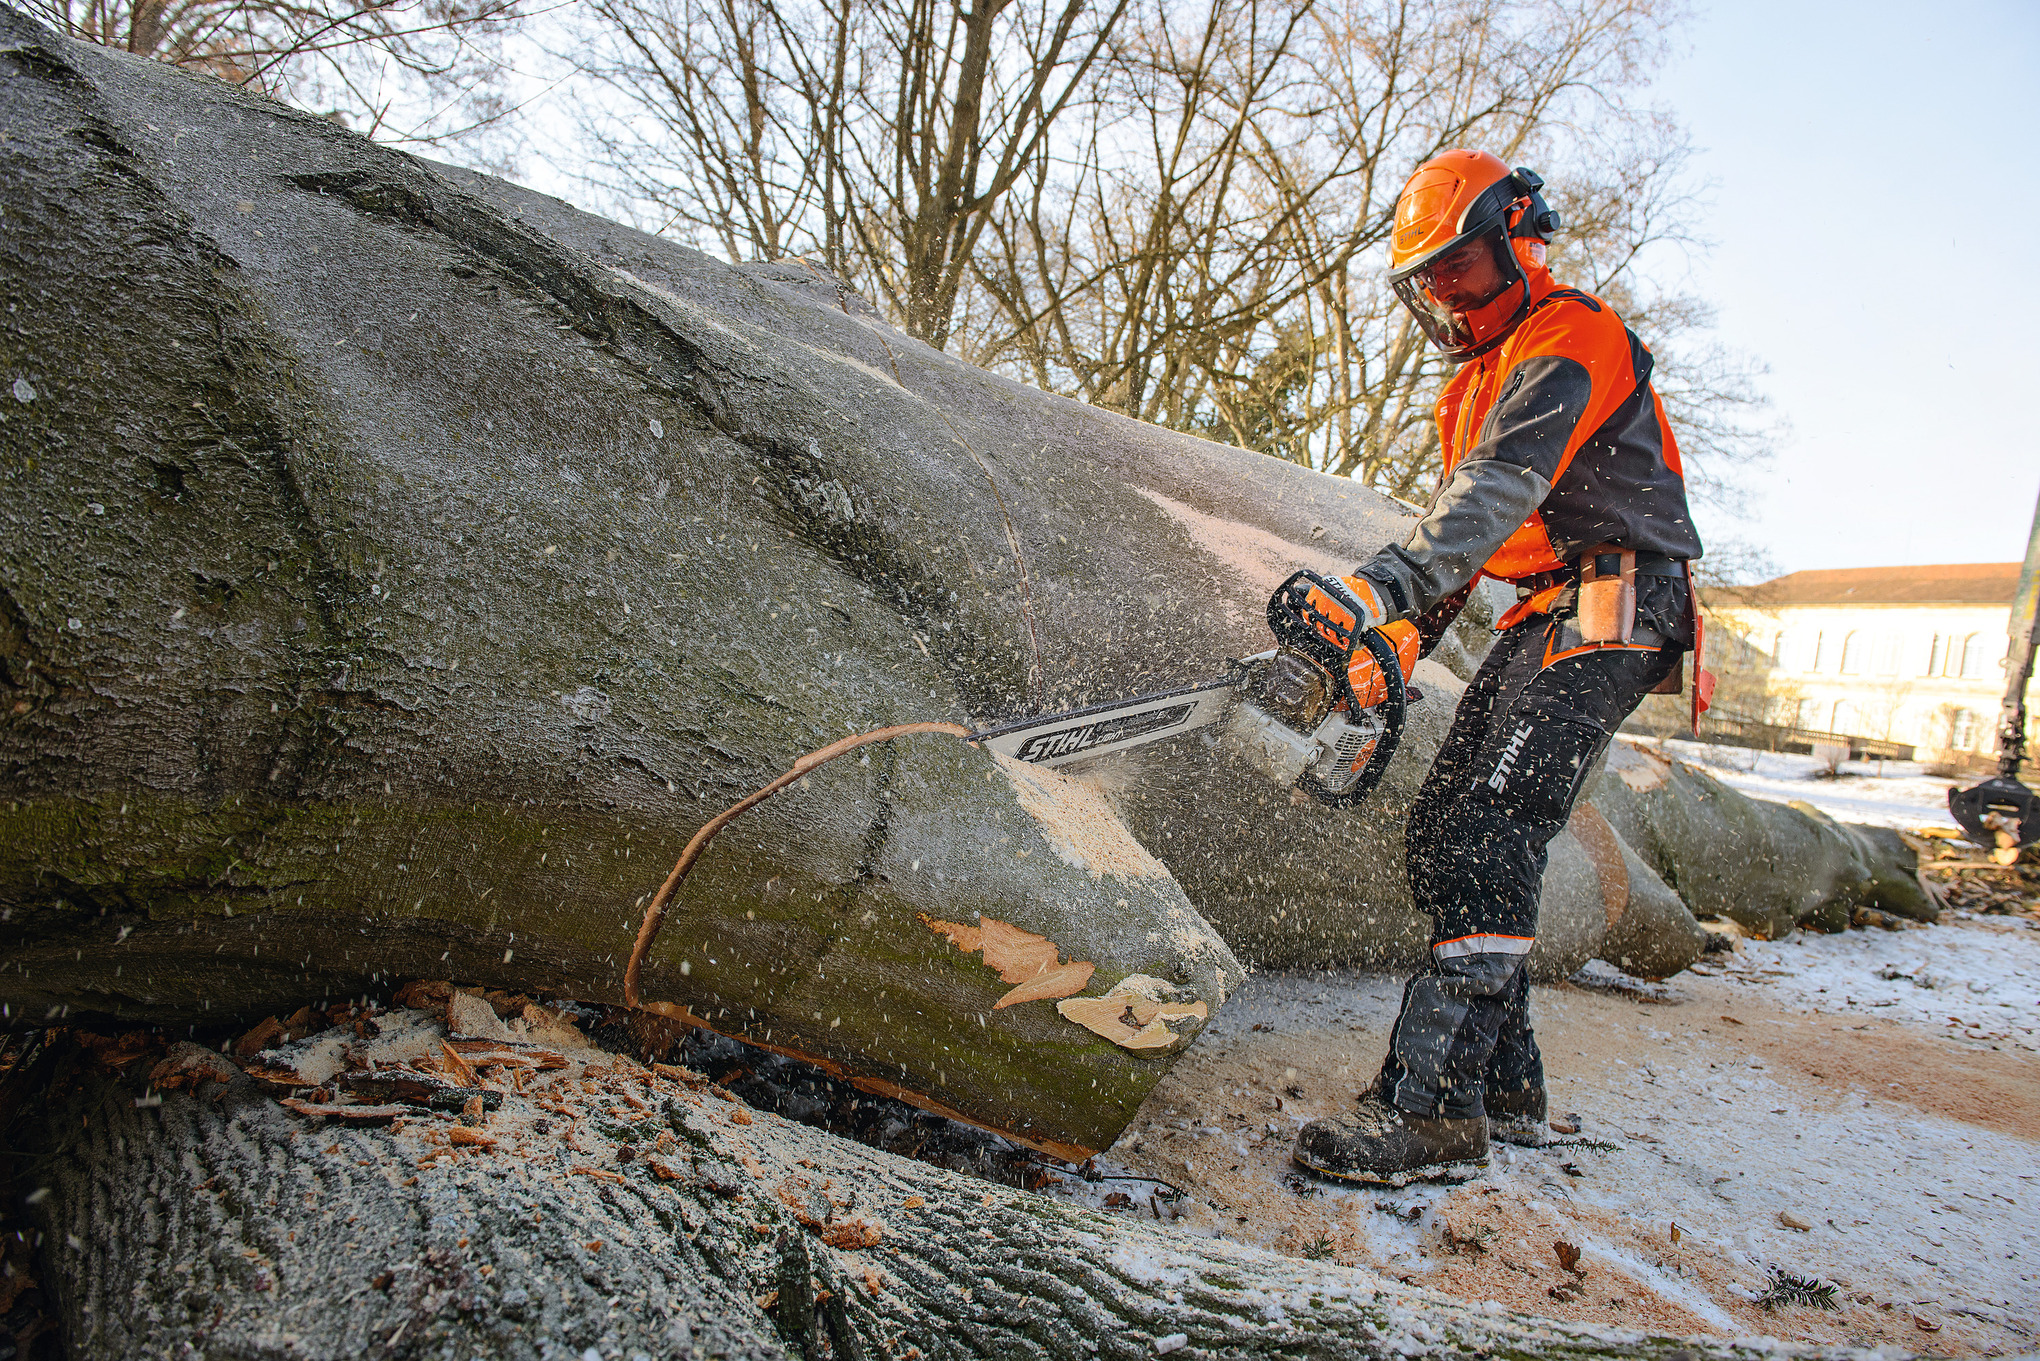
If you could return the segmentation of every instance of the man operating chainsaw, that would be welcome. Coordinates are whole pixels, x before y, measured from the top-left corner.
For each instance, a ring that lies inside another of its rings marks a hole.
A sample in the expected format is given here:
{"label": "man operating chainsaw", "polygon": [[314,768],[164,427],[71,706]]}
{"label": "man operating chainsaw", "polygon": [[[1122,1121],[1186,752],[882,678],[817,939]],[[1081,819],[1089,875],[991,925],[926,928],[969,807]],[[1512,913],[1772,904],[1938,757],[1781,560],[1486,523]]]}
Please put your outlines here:
{"label": "man operating chainsaw", "polygon": [[[1545,1075],[1528,1016],[1525,957],[1534,945],[1547,844],[1566,823],[1590,768],[1646,692],[1678,688],[1684,655],[1696,638],[1688,563],[1702,552],[1688,509],[1677,446],[1651,382],[1652,355],[1603,300],[1553,282],[1545,248],[1560,222],[1541,197],[1542,178],[1483,152],[1450,151],[1423,164],[1400,193],[1393,224],[1390,284],[1431,341],[1461,365],[1436,404],[1444,477],[1432,506],[1403,544],[1384,548],[1314,602],[1347,643],[1380,626],[1407,667],[1438,641],[1481,575],[1513,585],[1517,600],[1495,625],[1499,636],[1468,689],[1407,821],[1406,863],[1416,902],[1434,918],[1430,965],[1407,985],[1382,1072],[1351,1113],[1314,1121],[1301,1130],[1295,1156],[1303,1165],[1342,1179],[1391,1183],[1467,1175],[1487,1162],[1489,1136],[1533,1143],[1547,1121]],[[1355,693],[1380,686],[1379,663],[1363,648],[1351,650]]]}

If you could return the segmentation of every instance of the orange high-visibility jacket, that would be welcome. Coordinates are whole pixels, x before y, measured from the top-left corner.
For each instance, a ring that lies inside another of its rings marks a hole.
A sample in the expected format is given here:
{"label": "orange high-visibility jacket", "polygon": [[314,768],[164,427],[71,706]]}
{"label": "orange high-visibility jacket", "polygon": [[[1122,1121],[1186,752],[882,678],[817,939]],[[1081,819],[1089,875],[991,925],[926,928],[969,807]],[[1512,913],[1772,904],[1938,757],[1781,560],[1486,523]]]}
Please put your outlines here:
{"label": "orange high-visibility jacket", "polygon": [[1651,354],[1605,302],[1580,290],[1558,287],[1544,269],[1532,275],[1532,310],[1501,346],[1468,362],[1450,379],[1435,408],[1446,471],[1438,496],[1404,545],[1388,547],[1357,569],[1408,614],[1422,614],[1481,573],[1511,581],[1566,566],[1592,545],[1609,544],[1674,559],[1695,559],[1703,551],[1689,512],[1677,444],[1650,380]]}

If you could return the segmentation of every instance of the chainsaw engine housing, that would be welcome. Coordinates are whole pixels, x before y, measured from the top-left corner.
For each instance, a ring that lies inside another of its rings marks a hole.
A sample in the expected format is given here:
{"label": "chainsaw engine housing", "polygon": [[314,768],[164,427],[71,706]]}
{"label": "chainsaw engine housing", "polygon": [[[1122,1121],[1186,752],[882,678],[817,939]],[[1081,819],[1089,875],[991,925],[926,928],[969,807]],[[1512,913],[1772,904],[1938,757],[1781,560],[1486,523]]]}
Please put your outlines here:
{"label": "chainsaw engine housing", "polygon": [[1245,750],[1251,762],[1281,788],[1299,787],[1321,799],[1348,795],[1357,786],[1388,724],[1374,709],[1354,715],[1335,707],[1333,679],[1309,657],[1286,647],[1243,660],[1248,673],[1241,697],[1229,716],[1228,729]]}

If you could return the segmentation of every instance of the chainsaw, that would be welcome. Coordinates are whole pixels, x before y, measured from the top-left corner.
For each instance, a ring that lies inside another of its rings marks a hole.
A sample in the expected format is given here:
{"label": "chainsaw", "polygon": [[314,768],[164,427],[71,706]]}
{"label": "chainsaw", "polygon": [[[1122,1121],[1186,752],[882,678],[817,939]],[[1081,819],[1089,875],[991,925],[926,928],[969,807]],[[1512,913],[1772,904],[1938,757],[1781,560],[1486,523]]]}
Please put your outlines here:
{"label": "chainsaw", "polygon": [[[1398,745],[1408,705],[1422,701],[1421,693],[1405,683],[1394,645],[1373,628],[1353,639],[1351,624],[1364,614],[1344,584],[1311,571],[1298,571],[1271,597],[1267,617],[1276,648],[1228,663],[1223,676],[1197,684],[1054,714],[1011,721],[971,733],[971,739],[1009,758],[1049,767],[1073,766],[1223,723],[1254,764],[1283,788],[1294,788],[1329,806],[1348,807],[1360,802],[1378,783]],[[1349,658],[1355,646],[1364,647],[1379,665],[1385,693],[1377,702],[1363,706],[1348,677]]]}

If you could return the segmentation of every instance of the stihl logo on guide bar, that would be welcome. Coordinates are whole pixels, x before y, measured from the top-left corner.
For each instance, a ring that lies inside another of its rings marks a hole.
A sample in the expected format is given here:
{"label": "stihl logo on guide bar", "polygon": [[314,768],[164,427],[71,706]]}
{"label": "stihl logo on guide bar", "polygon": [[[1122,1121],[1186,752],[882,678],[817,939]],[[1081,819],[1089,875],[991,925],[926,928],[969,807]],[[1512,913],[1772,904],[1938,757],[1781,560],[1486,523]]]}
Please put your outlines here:
{"label": "stihl logo on guide bar", "polygon": [[1496,767],[1486,783],[1497,792],[1505,790],[1508,776],[1531,731],[1531,726],[1526,723],[1517,729],[1504,749]]}
{"label": "stihl logo on guide bar", "polygon": [[1124,717],[1088,723],[1033,737],[1018,751],[1018,760],[1036,762],[1060,758],[1101,746],[1151,734],[1179,725],[1188,717],[1195,706],[1185,703]]}

